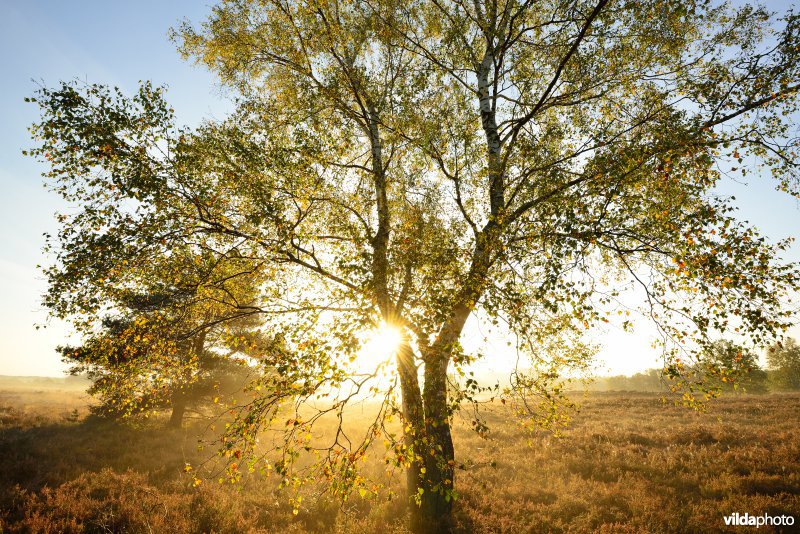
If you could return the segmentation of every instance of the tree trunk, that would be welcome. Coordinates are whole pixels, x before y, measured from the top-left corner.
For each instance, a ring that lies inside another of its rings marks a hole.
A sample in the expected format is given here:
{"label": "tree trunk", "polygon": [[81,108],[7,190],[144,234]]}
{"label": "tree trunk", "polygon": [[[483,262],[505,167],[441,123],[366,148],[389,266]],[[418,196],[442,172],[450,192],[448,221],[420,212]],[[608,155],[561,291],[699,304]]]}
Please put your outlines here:
{"label": "tree trunk", "polygon": [[186,408],[186,399],[182,392],[179,390],[173,393],[171,400],[172,410],[168,425],[171,428],[181,428],[183,419]]}
{"label": "tree trunk", "polygon": [[[418,488],[422,487],[422,470],[425,461],[417,461],[416,456],[422,456],[423,445],[422,440],[425,433],[423,404],[413,351],[407,341],[399,347],[396,357],[398,366],[402,397],[402,407],[404,423],[404,443],[406,447],[405,455],[410,459],[406,472],[407,481],[406,485],[409,501],[418,494]],[[415,527],[421,523],[420,508],[412,504],[411,509],[412,526],[415,530],[419,530]]]}
{"label": "tree trunk", "polygon": [[450,532],[452,525],[451,517],[453,498],[454,476],[454,450],[450,425],[450,413],[448,405],[447,370],[450,355],[440,354],[426,360],[423,397],[425,412],[425,433],[426,441],[425,448],[422,452],[425,464],[425,471],[421,485],[423,492],[421,496],[420,516],[421,522],[414,528],[419,532],[429,533]]}
{"label": "tree trunk", "polygon": [[447,371],[453,349],[474,306],[481,294],[491,262],[491,250],[495,243],[496,222],[490,221],[487,225],[485,231],[478,235],[472,263],[458,302],[454,307],[450,318],[442,327],[434,343],[426,350],[423,393],[422,398],[425,417],[422,455],[424,459],[425,469],[420,486],[422,490],[418,524],[413,525],[415,531],[424,533],[449,532],[452,527],[452,514],[455,462],[450,422],[451,411],[448,400],[448,384]]}
{"label": "tree trunk", "polygon": [[[171,398],[171,404],[172,410],[168,426],[172,428],[181,428],[186,409],[188,392],[189,385],[191,381],[189,376],[183,376],[180,383],[173,384],[174,389]],[[207,331],[202,329],[194,338],[192,342],[191,351],[187,356],[200,358],[203,352]]]}

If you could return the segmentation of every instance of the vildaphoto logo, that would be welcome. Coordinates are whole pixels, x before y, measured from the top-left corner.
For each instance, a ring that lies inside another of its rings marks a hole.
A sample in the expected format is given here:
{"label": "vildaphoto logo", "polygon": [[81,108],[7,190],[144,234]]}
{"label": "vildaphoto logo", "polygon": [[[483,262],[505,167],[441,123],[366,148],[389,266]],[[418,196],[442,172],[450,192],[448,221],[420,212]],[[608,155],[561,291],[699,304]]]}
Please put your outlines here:
{"label": "vildaphoto logo", "polygon": [[759,515],[751,515],[747,513],[742,514],[735,513],[724,517],[725,526],[754,526],[758,528],[762,526],[790,526],[794,525],[795,521],[794,517],[789,515],[781,515],[771,516],[767,514]]}

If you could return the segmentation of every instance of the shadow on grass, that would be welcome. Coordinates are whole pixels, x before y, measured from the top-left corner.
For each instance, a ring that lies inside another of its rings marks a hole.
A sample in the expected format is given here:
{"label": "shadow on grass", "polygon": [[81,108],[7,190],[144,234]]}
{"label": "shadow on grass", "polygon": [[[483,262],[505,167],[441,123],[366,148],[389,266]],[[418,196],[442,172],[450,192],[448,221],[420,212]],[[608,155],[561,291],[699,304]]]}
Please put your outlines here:
{"label": "shadow on grass", "polygon": [[189,431],[165,429],[154,424],[136,427],[111,420],[90,416],[81,421],[28,421],[23,425],[0,428],[0,487],[7,488],[17,485],[28,491],[36,491],[45,486],[56,486],[73,479],[84,473],[110,468],[116,471],[134,470],[148,473],[151,482],[174,477],[185,463],[196,456],[196,441]]}

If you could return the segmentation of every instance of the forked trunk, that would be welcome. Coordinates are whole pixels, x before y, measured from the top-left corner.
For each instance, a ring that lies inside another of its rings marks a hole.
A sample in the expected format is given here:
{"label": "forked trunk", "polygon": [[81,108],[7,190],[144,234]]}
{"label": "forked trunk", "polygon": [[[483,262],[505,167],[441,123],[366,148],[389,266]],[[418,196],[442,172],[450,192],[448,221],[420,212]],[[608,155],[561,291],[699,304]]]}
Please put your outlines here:
{"label": "forked trunk", "polygon": [[425,435],[427,440],[423,456],[425,460],[425,472],[423,477],[420,512],[421,523],[417,527],[417,531],[428,533],[450,531],[452,524],[451,514],[452,510],[454,481],[454,451],[450,423],[450,413],[448,405],[447,369],[449,358],[442,356],[427,360],[425,367],[423,399],[425,410]]}
{"label": "forked trunk", "polygon": [[[451,522],[453,478],[453,445],[451,436],[447,403],[447,359],[442,359],[437,363],[425,365],[425,388],[421,395],[414,356],[410,347],[405,343],[398,351],[397,358],[402,394],[404,425],[405,454],[410,461],[407,471],[407,488],[411,510],[411,527],[414,532],[422,534],[446,532],[450,530]],[[419,498],[419,505],[414,504]]]}
{"label": "forked trunk", "polygon": [[[447,397],[447,357],[426,363],[424,391],[421,395],[412,353],[407,345],[398,352],[398,360],[403,398],[403,406],[406,452],[414,458],[422,457],[421,461],[412,460],[407,470],[407,488],[411,506],[411,530],[420,534],[449,532],[452,524],[451,518],[454,477],[454,454]],[[413,503],[419,498],[419,506]]]}

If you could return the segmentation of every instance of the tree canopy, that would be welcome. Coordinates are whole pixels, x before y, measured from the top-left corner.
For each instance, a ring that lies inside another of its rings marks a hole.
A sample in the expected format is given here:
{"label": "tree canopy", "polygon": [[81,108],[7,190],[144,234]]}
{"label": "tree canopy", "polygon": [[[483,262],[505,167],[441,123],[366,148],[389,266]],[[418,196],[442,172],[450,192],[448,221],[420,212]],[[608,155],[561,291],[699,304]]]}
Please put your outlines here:
{"label": "tree canopy", "polygon": [[[540,424],[557,424],[565,369],[582,369],[593,353],[583,334],[629,308],[626,292],[642,297],[642,312],[657,324],[665,352],[665,370],[689,403],[708,389],[689,369],[717,337],[736,331],[763,345],[792,322],[783,300],[798,284],[797,268],[780,260],[787,243],[771,243],[734,216],[731,200],[713,194],[723,174],[762,168],[782,191],[798,195],[797,144],[789,117],[796,111],[800,20],[793,13],[773,14],[764,8],[703,2],[531,1],[226,1],[215,6],[199,27],[187,21],[172,32],[182,53],[211,69],[231,91],[237,107],[230,117],[191,129],[177,126],[162,89],[144,83],[132,99],[101,86],[70,83],[35,96],[44,114],[32,132],[39,145],[31,152],[49,162],[48,183],[82,210],[62,218],[62,232],[50,242],[54,258],[46,304],[57,314],[90,329],[116,294],[148,284],[147,262],[185,249],[208,260],[204,278],[227,309],[223,321],[241,314],[258,316],[265,332],[281,333],[281,344],[259,356],[277,372],[266,375],[264,392],[242,407],[222,442],[235,478],[241,456],[282,472],[288,484],[321,478],[343,494],[366,484],[355,468],[357,460],[383,433],[398,464],[408,467],[409,493],[418,500],[415,526],[435,530],[445,526],[456,492],[450,417],[481,388],[473,378],[453,378],[480,355],[466,353],[458,342],[470,315],[508,335],[522,359],[509,396],[513,406]],[[318,413],[342,413],[350,400],[369,391],[383,400],[369,435],[353,440],[341,432],[314,466],[297,472],[291,462],[305,449],[316,417],[291,417],[276,465],[255,451],[255,438],[289,400],[335,399]],[[392,385],[387,391],[357,357],[366,332],[382,324],[400,332]],[[245,301],[227,294],[234,278],[259,291]],[[180,288],[192,276],[177,268],[157,276]],[[403,438],[382,423],[392,413],[403,417]]]}
{"label": "tree canopy", "polygon": [[789,390],[796,390],[800,389],[800,346],[794,339],[790,338],[783,343],[777,343],[769,348],[767,352],[767,358],[768,366],[771,371],[770,379],[778,389]]}
{"label": "tree canopy", "polygon": [[710,376],[709,382],[713,383],[720,390],[729,390],[744,391],[750,393],[763,393],[767,391],[767,373],[760,368],[756,354],[728,340],[720,340],[711,345],[705,359],[709,368],[706,374]]}
{"label": "tree canopy", "polygon": [[[252,304],[256,289],[254,272],[247,271],[249,287],[242,286],[241,265],[209,265],[210,256],[194,257],[173,249],[169,258],[149,258],[146,271],[137,285],[121,288],[112,301],[105,301],[99,325],[93,325],[82,345],[58,347],[64,360],[72,365],[71,374],[86,373],[93,383],[89,391],[102,401],[92,409],[95,413],[112,416],[148,415],[162,408],[172,409],[171,426],[180,426],[187,406],[196,407],[204,401],[217,403],[247,384],[249,370],[248,358],[257,357],[271,341],[259,328],[260,324],[246,307]],[[180,264],[178,279],[165,281],[164,276],[170,273],[167,262]]]}

